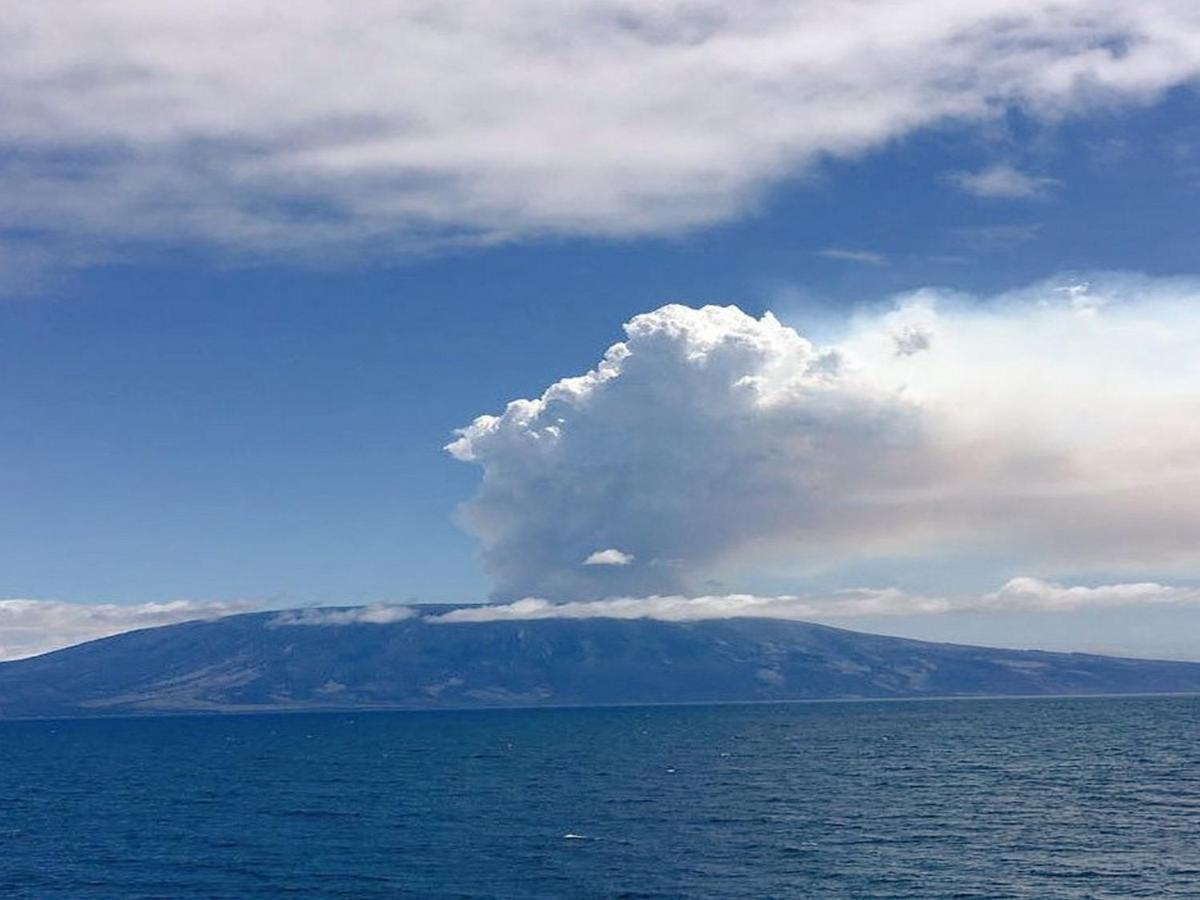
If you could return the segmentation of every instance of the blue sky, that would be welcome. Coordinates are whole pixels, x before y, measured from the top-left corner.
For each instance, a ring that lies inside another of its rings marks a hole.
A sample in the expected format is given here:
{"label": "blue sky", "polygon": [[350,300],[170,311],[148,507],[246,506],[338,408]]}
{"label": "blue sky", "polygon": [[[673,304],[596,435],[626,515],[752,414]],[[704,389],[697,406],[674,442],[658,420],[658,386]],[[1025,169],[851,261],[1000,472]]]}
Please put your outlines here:
{"label": "blue sky", "polygon": [[[523,164],[512,178],[567,188],[526,203],[504,183],[508,157],[522,151],[469,136],[446,152],[505,165],[458,164],[453,189],[392,179],[371,191],[386,141],[307,169],[288,154],[327,146],[275,122],[268,146],[256,110],[233,107],[218,127],[199,98],[165,138],[143,106],[107,89],[96,54],[126,52],[78,44],[38,48],[47,22],[28,22],[33,41],[0,74],[8,92],[25,85],[34,108],[51,69],[77,68],[118,125],[98,124],[46,87],[45,103],[0,136],[11,209],[0,216],[0,418],[8,424],[0,458],[0,597],[135,605],[181,598],[273,604],[482,601],[499,583],[455,510],[476,495],[480,472],[444,451],[456,429],[594,366],[628,320],[666,304],[735,304],[755,319],[767,311],[822,345],[845,339],[853,316],[883,314],[904,293],[934,287],[979,303],[1033,284],[1094,282],[1106,272],[1199,277],[1200,101],[1191,64],[1144,76],[1098,68],[1084,88],[1051,89],[1052,80],[1007,84],[1002,97],[989,97],[986,78],[1015,78],[1005,54],[946,64],[988,104],[981,112],[956,95],[942,99],[936,77],[913,74],[915,105],[946,101],[940,115],[878,116],[870,126],[831,126],[844,99],[793,110],[809,124],[781,136],[761,121],[793,109],[784,90],[738,140],[722,141],[691,170],[689,128],[735,128],[739,116],[724,109],[705,125],[705,97],[684,91],[661,98],[669,120],[688,103],[699,109],[670,142],[654,131],[609,151],[606,136],[623,123],[619,102],[591,136],[563,137],[553,161]],[[1087,567],[1074,560],[1011,572],[976,546],[968,556],[895,560],[868,550],[833,571],[778,565],[779,551],[721,560],[714,590],[795,594],[865,587],[984,593],[1019,575],[1096,585],[1125,579],[1188,587],[1200,576],[1192,561]],[[1035,643],[1050,619],[1021,615],[891,618],[916,634]],[[1013,4],[1064,58],[1109,39],[1104,24],[1057,21],[1037,4]],[[1168,23],[1190,40],[1191,13],[1169,2],[1110,26],[1154,50]],[[306,114],[336,136],[373,111],[342,93]],[[911,39],[897,38],[897,72],[916,71],[923,47],[939,45],[914,6]],[[710,41],[753,24],[681,17],[636,26],[635,30],[700,28]],[[448,32],[493,48],[499,60],[525,57],[465,15]],[[556,106],[534,124],[500,113],[493,134],[512,138],[556,128]],[[363,65],[383,89],[439,69],[395,73],[384,58]],[[1100,612],[1091,644],[1115,642],[1127,619]],[[174,72],[200,96],[218,80],[201,65]],[[225,176],[259,152],[275,169],[228,182]],[[319,29],[293,39],[336,61]],[[854,94],[873,109],[887,82],[868,82]],[[460,102],[450,90],[427,98],[431,111]],[[133,11],[108,23],[117,35],[137,24]],[[581,26],[569,20],[545,25],[560,37]],[[600,104],[584,70],[577,93]],[[395,11],[396,35],[417,27]],[[207,34],[212,21],[174,23]],[[1177,621],[1146,637],[1166,642]],[[221,40],[249,40],[228,24]],[[337,15],[316,2],[303,15]]]}

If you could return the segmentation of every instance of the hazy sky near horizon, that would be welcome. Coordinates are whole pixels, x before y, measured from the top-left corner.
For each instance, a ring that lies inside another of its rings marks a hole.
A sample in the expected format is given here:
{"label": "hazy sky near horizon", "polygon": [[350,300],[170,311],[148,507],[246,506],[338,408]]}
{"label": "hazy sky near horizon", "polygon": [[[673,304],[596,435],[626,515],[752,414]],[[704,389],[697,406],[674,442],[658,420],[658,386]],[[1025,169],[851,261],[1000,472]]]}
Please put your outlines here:
{"label": "hazy sky near horizon", "polygon": [[699,596],[703,615],[728,614],[730,597],[751,596],[753,608],[917,636],[1034,646],[1112,647],[1200,655],[1200,571],[1200,14],[1190,2],[781,3],[649,2],[380,3],[358,10],[315,0],[178,8],[118,0],[19,9],[0,24],[0,419],[0,599],[0,652],[193,614],[296,605],[493,601],[504,617],[526,596],[654,615]]}

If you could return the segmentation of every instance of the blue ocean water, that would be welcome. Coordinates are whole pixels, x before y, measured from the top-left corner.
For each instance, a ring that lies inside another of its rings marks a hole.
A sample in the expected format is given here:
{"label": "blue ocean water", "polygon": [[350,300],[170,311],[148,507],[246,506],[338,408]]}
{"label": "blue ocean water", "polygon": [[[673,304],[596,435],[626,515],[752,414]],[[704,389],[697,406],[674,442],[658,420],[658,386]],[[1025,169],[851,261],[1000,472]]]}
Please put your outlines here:
{"label": "blue ocean water", "polygon": [[238,716],[0,723],[0,897],[11,898],[735,897],[1022,898],[1200,896],[1200,698],[1099,698],[506,711]]}

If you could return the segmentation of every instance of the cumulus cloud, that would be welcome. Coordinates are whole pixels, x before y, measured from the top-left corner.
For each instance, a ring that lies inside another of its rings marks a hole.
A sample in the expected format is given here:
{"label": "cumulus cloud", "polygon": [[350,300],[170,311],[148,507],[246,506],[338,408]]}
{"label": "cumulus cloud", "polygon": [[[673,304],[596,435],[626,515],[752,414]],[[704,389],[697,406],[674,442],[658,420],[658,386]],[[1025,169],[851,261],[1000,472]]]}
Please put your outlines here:
{"label": "cumulus cloud", "polygon": [[282,611],[267,622],[268,627],[309,626],[335,626],[365,624],[383,625],[406,620],[415,616],[416,612],[410,607],[395,605],[374,604],[368,606],[336,609],[320,608],[305,608]]}
{"label": "cumulus cloud", "polygon": [[976,172],[962,172],[954,173],[949,176],[951,181],[964,191],[985,198],[1001,198],[1034,199],[1043,197],[1059,183],[1056,179],[1028,174],[1008,164],[997,164]]}
{"label": "cumulus cloud", "polygon": [[131,605],[70,603],[50,600],[0,599],[0,660],[23,658],[83,642],[132,630],[200,619],[210,619],[253,610],[258,605],[248,602],[211,602],[182,600]]}
{"label": "cumulus cloud", "polygon": [[738,594],[689,597],[656,595],[558,603],[530,597],[507,604],[466,607],[425,618],[432,623],[459,623],[553,619],[647,619],[682,622],[751,617],[792,620],[832,619],[858,616],[936,614],[963,612],[1057,612],[1102,607],[1133,607],[1158,604],[1200,604],[1200,589],[1149,583],[1112,584],[1093,587],[1060,585],[1027,576],[1010,579],[1000,590],[977,597],[954,599],[908,593],[894,588],[840,590],[824,596],[761,596]]}
{"label": "cumulus cloud", "polygon": [[916,324],[902,328],[892,335],[897,355],[910,356],[928,349],[932,346],[932,333]]}
{"label": "cumulus cloud", "polygon": [[[478,417],[448,448],[455,457],[482,465],[484,476],[479,496],[463,510],[465,523],[482,539],[485,564],[503,594],[564,598],[685,587],[688,571],[741,541],[819,521],[865,471],[876,471],[876,487],[907,469],[920,433],[916,409],[889,390],[880,390],[845,366],[837,351],[819,349],[768,314],[757,321],[734,307],[694,309],[673,305],[636,317],[626,325],[627,341],[612,346],[596,370],[555,383],[540,399],[511,402],[503,415]],[[648,564],[636,566],[579,566],[595,547],[619,547]]]}
{"label": "cumulus cloud", "polygon": [[584,565],[613,565],[622,566],[629,565],[634,562],[635,558],[633,555],[625,553],[617,549],[611,548],[604,550],[596,551],[589,555],[584,561]]}
{"label": "cumulus cloud", "polygon": [[182,4],[110,1],[8,4],[0,31],[1,230],[58,235],[65,245],[199,239],[235,252],[332,252],[349,247],[410,250],[448,241],[492,241],[549,233],[616,235],[667,233],[728,218],[747,208],[767,184],[809,169],[826,157],[856,155],[932,123],[984,121],[1015,107],[1045,120],[1116,103],[1144,103],[1200,74],[1200,11],[1190,0],[869,0],[860,3],[690,0],[614,0],[433,3],[405,0],[349,5],[331,0],[276,0]]}
{"label": "cumulus cloud", "polygon": [[[553,384],[539,399],[513,401],[501,414],[476,418],[447,449],[457,458],[482,467],[481,489],[462,511],[463,522],[481,540],[484,565],[495,580],[497,600],[536,596],[565,600],[626,596],[698,594],[706,578],[750,564],[759,572],[848,572],[864,562],[952,563],[1004,578],[1005,570],[1194,571],[1200,564],[1200,506],[1185,499],[1200,496],[1200,286],[1190,281],[1101,274],[1089,282],[1053,281],[985,300],[926,290],[898,298],[888,309],[854,317],[837,343],[818,347],[769,313],[757,319],[733,307],[665,307],[633,318],[595,370]],[[640,561],[632,566],[582,566],[595,547],[621,547]]]}

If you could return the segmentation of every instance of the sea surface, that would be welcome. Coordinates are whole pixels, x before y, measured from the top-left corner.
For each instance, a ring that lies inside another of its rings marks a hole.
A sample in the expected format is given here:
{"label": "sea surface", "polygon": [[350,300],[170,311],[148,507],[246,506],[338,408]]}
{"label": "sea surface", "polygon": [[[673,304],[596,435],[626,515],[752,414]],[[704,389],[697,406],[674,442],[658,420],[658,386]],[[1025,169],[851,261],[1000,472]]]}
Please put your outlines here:
{"label": "sea surface", "polygon": [[9,898],[442,898],[678,897],[1097,898],[1200,897],[1200,697],[836,703],[558,710],[271,715],[0,723],[0,897]]}

